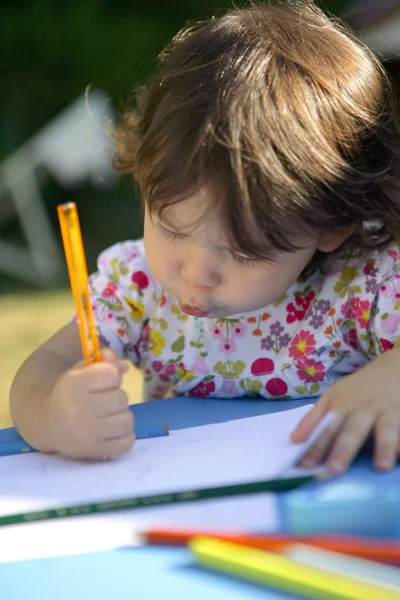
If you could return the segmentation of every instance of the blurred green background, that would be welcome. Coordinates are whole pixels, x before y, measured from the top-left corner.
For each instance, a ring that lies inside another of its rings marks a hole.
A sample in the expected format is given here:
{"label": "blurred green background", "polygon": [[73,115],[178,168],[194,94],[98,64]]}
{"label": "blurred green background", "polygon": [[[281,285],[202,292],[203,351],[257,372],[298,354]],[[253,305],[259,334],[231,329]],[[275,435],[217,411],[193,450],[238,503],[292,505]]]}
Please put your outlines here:
{"label": "blurred green background", "polygon": [[[80,3],[67,3],[50,0],[21,0],[17,2],[3,2],[0,14],[0,50],[3,64],[0,104],[2,118],[0,127],[0,163],[82,93],[88,85],[105,90],[110,96],[117,111],[122,109],[137,84],[143,81],[153,68],[156,55],[168,41],[187,21],[211,15],[232,5],[229,0],[153,0],[146,2],[115,0],[85,0]],[[77,201],[85,234],[85,244],[90,271],[95,267],[95,260],[99,251],[115,241],[140,236],[141,222],[129,177],[122,177],[116,189],[104,192],[92,189],[90,185],[82,185],[73,190],[64,190],[51,178],[42,183],[41,190],[46,207],[57,231],[56,204],[70,200]],[[0,238],[23,241],[18,219],[13,217],[0,225]],[[19,289],[27,285],[16,278],[0,273],[0,290],[5,291]],[[340,0],[326,0],[324,6],[337,15],[345,3]],[[65,270],[59,281],[62,286],[68,283]]]}

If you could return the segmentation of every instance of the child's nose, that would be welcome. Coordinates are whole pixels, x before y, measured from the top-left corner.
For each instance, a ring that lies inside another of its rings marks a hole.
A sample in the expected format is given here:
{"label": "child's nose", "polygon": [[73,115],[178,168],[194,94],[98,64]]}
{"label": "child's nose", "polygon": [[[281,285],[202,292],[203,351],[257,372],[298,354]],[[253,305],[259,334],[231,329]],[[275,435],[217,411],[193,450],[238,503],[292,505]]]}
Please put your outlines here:
{"label": "child's nose", "polygon": [[181,277],[193,287],[216,287],[220,282],[220,278],[218,270],[218,257],[213,256],[212,253],[202,248],[192,244],[185,253],[181,271]]}

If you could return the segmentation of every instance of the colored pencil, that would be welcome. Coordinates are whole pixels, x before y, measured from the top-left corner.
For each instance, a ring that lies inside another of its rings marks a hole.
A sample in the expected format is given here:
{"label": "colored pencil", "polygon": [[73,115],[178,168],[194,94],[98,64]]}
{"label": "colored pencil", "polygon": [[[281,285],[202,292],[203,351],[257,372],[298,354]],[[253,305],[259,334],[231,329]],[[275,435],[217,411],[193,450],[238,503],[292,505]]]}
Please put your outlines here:
{"label": "colored pencil", "polygon": [[37,450],[23,440],[19,440],[11,442],[0,443],[0,456],[6,456],[18,454],[22,454],[34,452],[37,452]]}
{"label": "colored pencil", "polygon": [[135,426],[134,432],[137,440],[150,438],[163,437],[169,435],[169,428],[167,423],[160,425],[155,425],[148,427],[144,427],[140,428]]}
{"label": "colored pencil", "polygon": [[144,542],[151,545],[186,546],[193,537],[205,537],[228,541],[242,545],[263,550],[282,551],[296,543],[303,543],[309,546],[320,548],[368,560],[391,564],[400,564],[400,543],[393,540],[333,535],[311,535],[271,534],[259,535],[238,531],[234,532],[197,530],[171,530],[165,529],[150,529],[142,532]]}
{"label": "colored pencil", "polygon": [[190,502],[196,501],[266,492],[281,492],[291,490],[316,480],[312,474],[298,477],[283,478],[239,484],[207,488],[183,490],[151,495],[127,498],[122,498],[118,500],[84,504],[64,507],[58,507],[32,512],[0,516],[0,526],[76,516],[125,510],[140,509],[147,507]]}
{"label": "colored pencil", "polygon": [[[28,444],[23,440],[18,440],[11,442],[0,442],[0,457],[24,453],[38,452],[35,448]],[[167,424],[163,424],[161,425],[156,425],[149,427],[135,428],[134,432],[137,440],[160,437],[167,436],[169,435],[169,429]]]}
{"label": "colored pencil", "polygon": [[228,542],[207,538],[193,538],[190,542],[189,546],[194,555],[196,562],[201,566],[257,584],[306,598],[324,600],[399,600],[400,594],[386,587],[361,581],[354,578],[301,564],[283,555],[242,546]]}
{"label": "colored pencil", "polygon": [[372,583],[377,583],[395,590],[400,594],[400,569],[393,566],[384,565],[374,561],[349,556],[319,548],[312,547],[308,545],[294,543],[283,550],[284,555],[298,562],[322,569],[334,573],[351,576],[362,581],[368,581]]}

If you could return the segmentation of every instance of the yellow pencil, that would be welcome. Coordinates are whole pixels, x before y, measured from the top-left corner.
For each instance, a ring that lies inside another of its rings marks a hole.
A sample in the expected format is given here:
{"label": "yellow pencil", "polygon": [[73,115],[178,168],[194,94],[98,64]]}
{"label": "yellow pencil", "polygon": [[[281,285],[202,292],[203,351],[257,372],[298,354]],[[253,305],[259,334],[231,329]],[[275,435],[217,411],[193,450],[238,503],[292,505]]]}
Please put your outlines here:
{"label": "yellow pencil", "polygon": [[99,341],[96,332],[89,292],[87,264],[84,250],[79,219],[75,202],[69,203],[57,206],[58,215],[60,223],[62,237],[69,275],[72,292],[79,322],[79,329],[83,353],[86,364],[92,364],[93,362],[101,360]]}
{"label": "yellow pencil", "polygon": [[232,543],[209,538],[198,537],[191,540],[188,545],[195,555],[196,561],[202,566],[249,581],[314,600],[400,600],[400,593],[377,584],[362,582],[351,577],[329,572],[321,569],[302,564],[281,555],[242,546]]}

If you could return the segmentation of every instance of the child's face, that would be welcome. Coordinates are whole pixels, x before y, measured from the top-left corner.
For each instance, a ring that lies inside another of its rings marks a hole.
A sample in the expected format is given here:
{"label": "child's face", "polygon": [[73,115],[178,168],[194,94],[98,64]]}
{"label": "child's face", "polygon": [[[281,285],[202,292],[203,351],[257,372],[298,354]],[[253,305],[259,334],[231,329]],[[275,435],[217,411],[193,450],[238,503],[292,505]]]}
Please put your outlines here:
{"label": "child's face", "polygon": [[[189,198],[165,209],[162,222],[145,210],[145,238],[146,256],[151,270],[160,284],[177,298],[183,311],[199,317],[220,318],[253,311],[278,300],[296,280],[310,260],[318,247],[318,240],[314,240],[304,249],[290,253],[281,253],[274,262],[247,260],[234,254],[230,250],[221,226],[211,208],[212,193],[209,188],[203,188]],[[210,219],[202,219],[205,202],[210,202]]]}

